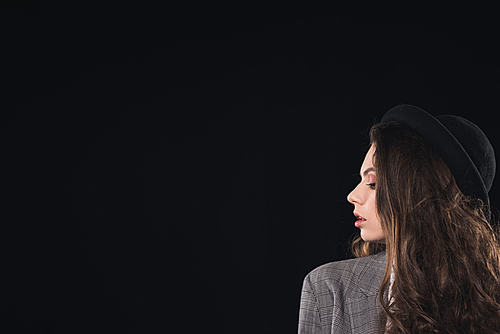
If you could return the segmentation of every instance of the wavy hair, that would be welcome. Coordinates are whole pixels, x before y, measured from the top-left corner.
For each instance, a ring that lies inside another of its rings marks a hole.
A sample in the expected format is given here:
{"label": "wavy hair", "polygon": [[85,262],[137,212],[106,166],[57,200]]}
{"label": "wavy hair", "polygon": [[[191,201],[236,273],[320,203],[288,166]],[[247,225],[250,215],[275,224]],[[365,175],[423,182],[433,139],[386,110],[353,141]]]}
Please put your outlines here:
{"label": "wavy hair", "polygon": [[[385,237],[385,243],[365,242],[358,236],[351,245],[353,253],[356,257],[372,255],[385,249],[386,261],[384,275],[378,291],[378,300],[381,306],[378,333],[500,333],[500,249],[498,228],[493,228],[486,219],[484,206],[481,200],[465,196],[460,190],[452,174],[441,158],[421,136],[409,127],[395,122],[383,124],[375,124],[370,131],[370,142],[375,146],[374,163],[377,177],[376,190],[376,206]],[[390,286],[391,269],[394,274],[394,283]]]}

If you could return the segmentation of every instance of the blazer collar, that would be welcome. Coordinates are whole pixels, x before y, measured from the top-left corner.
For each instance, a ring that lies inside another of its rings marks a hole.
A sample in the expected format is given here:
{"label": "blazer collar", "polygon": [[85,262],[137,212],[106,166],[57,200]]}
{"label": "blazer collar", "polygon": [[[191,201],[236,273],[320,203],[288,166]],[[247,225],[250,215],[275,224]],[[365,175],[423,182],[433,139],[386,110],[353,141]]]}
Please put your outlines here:
{"label": "blazer collar", "polygon": [[369,257],[370,259],[359,276],[357,284],[359,288],[365,295],[370,296],[376,295],[382,279],[384,272],[386,256],[386,252],[383,251]]}

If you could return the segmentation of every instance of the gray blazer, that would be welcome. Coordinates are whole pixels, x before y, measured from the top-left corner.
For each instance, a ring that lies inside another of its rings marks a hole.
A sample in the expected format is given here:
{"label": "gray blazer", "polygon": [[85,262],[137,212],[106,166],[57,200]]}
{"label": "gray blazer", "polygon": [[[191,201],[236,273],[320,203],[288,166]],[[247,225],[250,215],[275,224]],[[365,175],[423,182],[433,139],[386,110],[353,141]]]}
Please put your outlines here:
{"label": "gray blazer", "polygon": [[304,280],[302,290],[299,317],[298,334],[335,334],[352,333],[359,334],[376,332],[377,318],[381,308],[377,300],[377,309],[375,309],[376,294],[383,275],[386,255],[384,251],[375,255],[364,257],[328,263],[318,267],[309,273]]}

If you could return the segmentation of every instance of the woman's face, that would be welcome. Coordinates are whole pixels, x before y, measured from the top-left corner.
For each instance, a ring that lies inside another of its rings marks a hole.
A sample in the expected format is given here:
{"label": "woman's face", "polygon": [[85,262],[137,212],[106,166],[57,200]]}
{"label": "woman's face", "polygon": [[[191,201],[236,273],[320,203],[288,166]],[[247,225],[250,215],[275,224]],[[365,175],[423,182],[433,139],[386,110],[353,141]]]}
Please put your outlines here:
{"label": "woman's face", "polygon": [[380,221],[376,209],[376,198],[375,194],[376,174],[372,159],[376,148],[372,145],[366,155],[360,171],[361,181],[351,193],[347,197],[348,201],[355,206],[354,213],[357,219],[355,226],[361,229],[360,235],[363,240],[372,242],[377,241],[383,242],[384,236]]}

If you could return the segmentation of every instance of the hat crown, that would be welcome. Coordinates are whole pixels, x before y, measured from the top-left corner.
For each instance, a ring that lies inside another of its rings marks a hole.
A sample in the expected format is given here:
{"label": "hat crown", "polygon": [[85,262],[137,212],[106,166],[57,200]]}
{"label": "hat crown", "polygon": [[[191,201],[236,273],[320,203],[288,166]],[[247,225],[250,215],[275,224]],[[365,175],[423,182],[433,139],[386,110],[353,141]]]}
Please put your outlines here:
{"label": "hat crown", "polygon": [[492,186],[496,171],[496,161],[493,147],[483,131],[476,125],[463,117],[452,115],[435,116],[453,135],[459,142],[465,150],[473,162],[479,172],[487,190],[489,192]]}
{"label": "hat crown", "polygon": [[479,198],[489,207],[489,198],[488,193],[491,188],[495,174],[496,162],[493,148],[486,136],[475,124],[461,117],[452,115],[434,116],[415,106],[404,104],[392,108],[382,116],[381,124],[393,121],[407,125],[421,135],[435,150],[439,154],[450,170],[462,192],[466,195]]}

